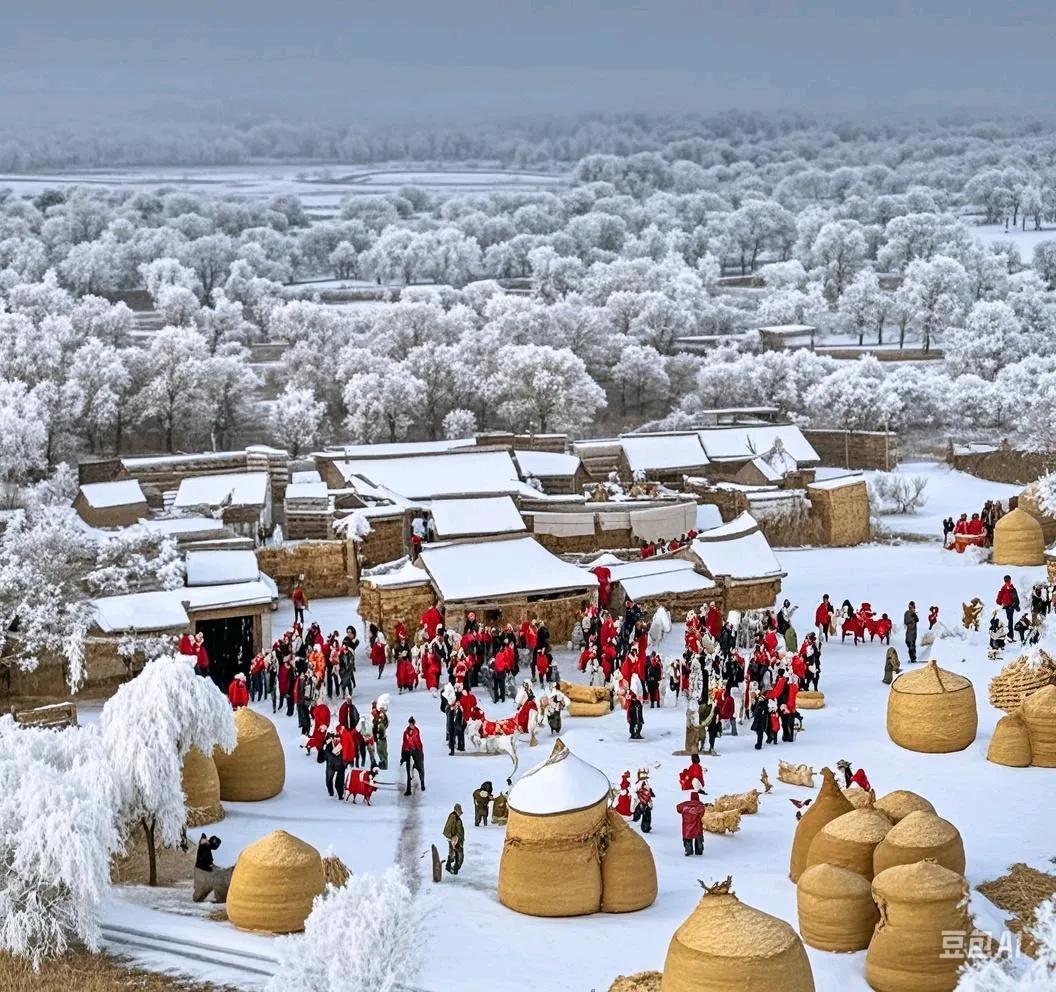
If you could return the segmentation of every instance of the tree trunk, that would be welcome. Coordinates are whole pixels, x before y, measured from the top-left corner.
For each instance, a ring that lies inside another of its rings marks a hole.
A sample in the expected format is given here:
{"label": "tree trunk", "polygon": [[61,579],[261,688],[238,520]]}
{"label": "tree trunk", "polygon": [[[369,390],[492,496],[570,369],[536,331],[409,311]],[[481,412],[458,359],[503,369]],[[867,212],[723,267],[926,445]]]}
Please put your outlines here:
{"label": "tree trunk", "polygon": [[859,326],[858,331],[858,343],[861,347],[864,343],[864,327]]}
{"label": "tree trunk", "polygon": [[148,884],[153,887],[158,886],[157,869],[157,860],[155,844],[155,824],[153,820],[142,819],[141,822],[146,840],[148,861]]}

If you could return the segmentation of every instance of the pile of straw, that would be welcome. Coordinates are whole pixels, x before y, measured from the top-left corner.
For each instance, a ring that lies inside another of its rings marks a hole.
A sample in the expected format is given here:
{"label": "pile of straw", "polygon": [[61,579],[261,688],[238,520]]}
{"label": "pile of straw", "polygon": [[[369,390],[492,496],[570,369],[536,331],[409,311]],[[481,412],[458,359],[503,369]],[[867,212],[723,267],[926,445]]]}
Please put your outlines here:
{"label": "pile of straw", "polygon": [[244,849],[236,862],[228,894],[227,911],[230,922],[240,929],[272,933],[289,933],[303,930],[304,922],[311,910],[314,898],[325,890],[325,881],[322,860],[316,849],[279,829]]}
{"label": "pile of straw", "polygon": [[328,855],[321,860],[326,884],[341,888],[351,877],[351,872],[337,855]]}
{"label": "pile of straw", "polygon": [[841,790],[844,796],[851,804],[854,808],[859,809],[871,807],[875,804],[875,792],[864,790],[857,786],[852,786]]}
{"label": "pile of straw", "polygon": [[893,823],[897,824],[911,812],[920,811],[935,813],[935,808],[927,799],[913,792],[906,790],[895,790],[877,799],[875,803],[875,808],[886,815]]}
{"label": "pile of straw", "polygon": [[963,750],[974,741],[977,729],[977,714],[974,688],[967,678],[940,668],[932,659],[926,667],[906,673],[892,683],[887,706],[887,730],[892,741],[907,749],[924,753],[947,753]]}
{"label": "pile of straw", "polygon": [[1044,532],[1041,524],[1025,510],[1018,508],[1008,513],[998,521],[994,528],[992,562],[997,565],[1032,566],[1044,564],[1045,541]]}
{"label": "pile of straw", "polygon": [[1032,755],[1031,764],[1036,767],[1056,768],[1056,686],[1048,685],[1028,697],[1019,710],[1028,731]]}
{"label": "pile of straw", "polygon": [[874,851],[873,867],[875,876],[888,868],[898,865],[910,864],[928,859],[960,875],[964,875],[965,859],[963,841],[956,827],[948,821],[932,813],[917,811],[909,814],[891,829]]}
{"label": "pile of straw", "polygon": [[807,866],[825,863],[855,871],[870,881],[874,876],[873,863],[874,851],[893,826],[885,815],[871,808],[853,810],[827,823],[818,833],[811,842],[807,857]]}
{"label": "pile of straw", "polygon": [[779,759],[778,768],[778,775],[779,781],[789,784],[813,788],[814,784],[813,777],[814,771],[811,766],[804,764],[795,764]]}
{"label": "pile of straw", "polygon": [[285,761],[283,749],[274,725],[264,716],[246,707],[236,710],[234,717],[237,736],[236,748],[229,754],[216,749],[213,757],[219,777],[221,799],[229,801],[261,801],[274,797],[282,791],[285,780]]}
{"label": "pile of straw", "polygon": [[601,911],[607,913],[623,913],[641,910],[653,904],[657,895],[657,878],[655,864],[650,847],[643,837],[633,830],[615,810],[609,809],[606,814],[608,841],[601,864],[602,884]]}
{"label": "pile of straw", "polygon": [[221,802],[220,781],[214,760],[192,747],[185,756],[182,768],[181,784],[187,810],[187,827],[198,827],[220,821],[226,816]]}
{"label": "pile of straw", "polygon": [[608,992],[661,992],[662,973],[655,971],[637,973],[627,976],[618,976],[610,986]]}
{"label": "pile of straw", "polygon": [[797,709],[812,710],[824,708],[825,704],[825,697],[823,692],[817,691],[809,691],[799,690],[796,700]]}
{"label": "pile of straw", "polygon": [[577,701],[571,701],[568,707],[568,715],[571,717],[598,717],[606,715],[611,712],[611,704],[607,701],[588,703]]}
{"label": "pile of straw", "polygon": [[562,681],[559,685],[560,689],[573,703],[594,704],[603,702],[608,703],[611,697],[610,690],[599,686],[589,686]]}
{"label": "pile of straw", "polygon": [[807,860],[810,847],[813,840],[826,824],[854,808],[844,796],[837,784],[830,768],[822,768],[822,785],[815,799],[797,824],[790,856],[790,877],[795,883],[807,867]]}
{"label": "pile of straw", "polygon": [[1027,727],[1018,711],[1004,716],[998,721],[987,751],[987,760],[993,763],[1010,767],[1029,767],[1032,762],[1032,747]]}
{"label": "pile of straw", "polygon": [[731,879],[706,889],[698,906],[672,937],[666,957],[661,986],[662,992],[725,992],[736,989],[750,989],[754,992],[814,992],[815,987],[809,961],[799,936],[786,922],[741,903],[730,890]]}
{"label": "pile of straw", "polygon": [[1024,655],[1006,664],[998,675],[989,682],[989,702],[995,707],[1009,713],[1016,711],[1027,697],[1048,685],[1056,684],[1056,662],[1045,652],[1039,649],[1035,655]]}
{"label": "pile of straw", "polygon": [[943,934],[950,932],[969,934],[973,929],[967,911],[968,886],[963,877],[930,861],[890,867],[873,880],[873,895],[880,912],[880,919],[866,954],[866,981],[877,992],[951,992],[957,984],[962,958],[943,953]]}
{"label": "pile of straw", "polygon": [[1056,895],[1056,875],[1045,873],[1021,863],[1015,863],[1010,868],[1008,874],[977,886],[978,890],[997,906],[1014,914],[1008,925],[1010,930],[1021,934],[1023,949],[1029,954],[1036,954],[1033,940],[1026,931],[1033,926],[1037,908],[1040,904]]}
{"label": "pile of straw", "polygon": [[716,834],[735,833],[739,830],[741,814],[740,809],[731,809],[723,811],[717,811],[709,806],[706,812],[701,815],[702,826],[705,832]]}
{"label": "pile of straw", "polygon": [[879,912],[873,900],[870,882],[859,874],[831,864],[819,864],[806,869],[797,885],[797,902],[800,933],[807,944],[820,950],[838,952],[854,952],[867,948],[879,918]]}
{"label": "pile of straw", "polygon": [[756,814],[758,810],[759,791],[754,789],[744,793],[723,795],[717,798],[711,805],[713,810],[717,812],[722,812],[730,810],[735,810],[743,814]]}

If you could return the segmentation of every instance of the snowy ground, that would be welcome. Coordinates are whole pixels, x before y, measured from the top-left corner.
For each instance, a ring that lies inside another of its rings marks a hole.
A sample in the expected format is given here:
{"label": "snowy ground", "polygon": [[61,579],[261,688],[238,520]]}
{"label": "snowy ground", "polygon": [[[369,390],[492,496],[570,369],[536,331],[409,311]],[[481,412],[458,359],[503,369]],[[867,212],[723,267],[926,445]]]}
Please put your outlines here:
{"label": "snowy ground", "polygon": [[[331,846],[354,872],[374,872],[396,860],[413,872],[431,917],[425,966],[416,985],[425,991],[519,989],[527,973],[545,988],[605,989],[616,974],[661,967],[669,937],[699,899],[698,878],[719,879],[731,872],[742,900],[796,923],[795,890],[787,878],[787,860],[796,819],[788,798],[805,798],[808,791],[780,784],[735,836],[707,837],[704,858],[685,860],[679,839],[676,774],[686,761],[671,754],[682,746],[682,708],[646,711],[645,742],[629,742],[622,714],[567,721],[564,739],[573,751],[600,767],[616,782],[623,770],[649,765],[658,797],[650,841],[659,871],[659,896],[654,906],[634,916],[544,920],[517,915],[497,903],[496,882],[503,828],[468,829],[466,866],[460,876],[435,887],[429,880],[426,853],[433,842],[443,850],[440,829],[454,801],[471,811],[470,792],[485,778],[500,784],[510,770],[505,757],[446,756],[439,707],[424,691],[397,697],[390,668],[382,682],[371,678],[361,662],[357,702],[364,708],[380,688],[393,693],[390,751],[398,756],[399,736],[409,714],[418,718],[426,744],[427,792],[407,799],[395,791],[379,792],[373,808],[340,804],[325,797],[322,768],[297,750],[298,736],[293,719],[276,719],[287,753],[287,788],[277,799],[257,804],[227,803],[228,817],[214,829],[224,839],[220,857],[230,864],[244,845],[281,826],[324,851]],[[1015,859],[1045,868],[1056,823],[1052,771],[1005,769],[985,762],[987,744],[999,714],[986,703],[986,684],[999,665],[986,659],[983,646],[956,639],[939,643],[936,659],[974,679],[981,722],[976,743],[959,755],[922,755],[904,751],[889,741],[885,729],[886,686],[881,683],[884,646],[829,644],[823,655],[822,685],[828,706],[805,715],[806,729],[796,742],[755,751],[749,734],[719,739],[720,756],[704,758],[711,796],[755,787],[764,764],[775,784],[777,757],[823,766],[844,758],[865,767],[879,793],[902,787],[922,793],[963,832],[971,884],[996,877]],[[931,543],[780,553],[787,596],[800,606],[800,631],[824,591],[836,600],[868,601],[899,620],[909,597],[915,597],[922,618],[931,604],[940,605],[942,619],[956,627],[961,602],[977,595],[992,603],[1003,568],[974,564]],[[144,889],[122,891],[107,912],[105,921],[270,956],[276,952],[273,940],[237,932],[227,924],[143,909]],[[862,955],[836,956],[810,950],[818,989],[865,990]],[[312,615],[329,630],[357,620],[355,599],[314,602]],[[1000,927],[1001,915],[977,894],[972,902],[981,924]],[[545,732],[539,749],[520,748],[522,770],[547,756],[549,740]],[[217,981],[239,977],[209,965],[184,961],[182,966]],[[1012,570],[1021,589],[1043,573],[1041,568]],[[172,957],[147,953],[140,959],[154,967],[174,964]],[[664,648],[673,655],[682,643],[677,625]],[[486,953],[489,965],[475,970],[465,963]],[[277,631],[291,619],[285,606],[274,619]],[[490,961],[496,948],[501,948],[501,974]],[[400,770],[392,766],[383,779],[396,782]],[[252,989],[256,980],[242,976],[238,983]],[[899,647],[903,634],[897,626],[893,641]]]}
{"label": "snowy ground", "polygon": [[1042,230],[1037,231],[1033,230],[1033,221],[1028,221],[1027,230],[1016,227],[1006,230],[1003,224],[971,226],[970,219],[966,218],[965,222],[969,224],[970,231],[976,239],[984,243],[991,243],[996,241],[1011,242],[1018,248],[1024,264],[1028,266],[1032,264],[1033,249],[1041,241],[1056,240],[1056,226],[1044,225]]}

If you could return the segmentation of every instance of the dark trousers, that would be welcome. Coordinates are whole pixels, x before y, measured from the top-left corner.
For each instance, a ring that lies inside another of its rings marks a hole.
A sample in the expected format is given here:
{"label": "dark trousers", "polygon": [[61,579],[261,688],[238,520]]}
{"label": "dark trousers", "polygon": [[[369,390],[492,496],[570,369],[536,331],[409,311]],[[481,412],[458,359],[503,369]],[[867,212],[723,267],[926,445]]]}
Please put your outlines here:
{"label": "dark trousers", "polygon": [[773,744],[777,744],[777,731],[771,728],[768,722],[766,733],[766,737],[767,743]]}
{"label": "dark trousers", "polygon": [[328,794],[332,797],[336,793],[338,799],[342,799],[344,795],[345,771],[345,766],[343,762],[337,763],[328,760],[325,775],[326,786]]}
{"label": "dark trousers", "polygon": [[756,739],[755,749],[758,750],[762,748],[764,733],[765,732],[761,729],[756,732],[757,741]]}
{"label": "dark trousers", "polygon": [[644,723],[642,712],[642,707],[640,703],[636,703],[630,708],[628,717],[630,734],[631,738],[640,738]]}
{"label": "dark trousers", "polygon": [[715,747],[715,742],[720,730],[720,725],[717,718],[712,720],[708,727],[709,749],[713,751]]}
{"label": "dark trousers", "polygon": [[294,608],[295,622],[303,625],[304,621],[304,608],[296,606]]}
{"label": "dark trousers", "polygon": [[641,825],[641,829],[643,833],[647,833],[651,832],[651,827],[652,809],[648,806],[639,805],[636,810],[637,817]]}
{"label": "dark trousers", "polygon": [[1014,638],[1014,621],[1015,607],[1011,606],[1005,606],[1004,610],[1007,620],[1007,625],[1010,638]]}
{"label": "dark trousers", "polygon": [[449,754],[454,754],[456,747],[459,752],[464,752],[465,748],[465,736],[464,738],[465,724],[461,719],[457,719],[451,722],[448,741],[449,747]]}
{"label": "dark trousers", "polygon": [[412,768],[418,775],[420,786],[423,792],[425,790],[424,771],[424,756],[421,751],[410,752],[405,762],[406,768],[406,786],[405,795],[411,795]]}
{"label": "dark trousers", "polygon": [[302,702],[297,704],[297,712],[299,727],[302,734],[307,735],[310,733],[311,725],[310,712],[307,704]]}
{"label": "dark trousers", "polygon": [[337,666],[331,665],[326,668],[326,692],[328,697],[332,697],[340,693],[340,680]]}
{"label": "dark trousers", "polygon": [[794,724],[795,718],[794,714],[783,714],[781,719],[782,725],[782,740],[786,742],[792,742],[794,739]]}
{"label": "dark trousers", "polygon": [[703,839],[699,836],[695,838],[684,838],[683,842],[685,854],[687,856],[703,854]]}
{"label": "dark trousers", "polygon": [[818,691],[818,685],[821,671],[808,669],[805,676],[804,683],[804,688],[809,691],[812,687],[814,691]]}
{"label": "dark trousers", "polygon": [[909,662],[916,662],[916,639],[915,635],[911,638],[907,635],[906,642],[908,657]]}
{"label": "dark trousers", "polygon": [[259,672],[250,676],[250,690],[249,695],[251,701],[256,701],[262,699],[264,694],[263,683],[263,673]]}
{"label": "dark trousers", "polygon": [[451,874],[457,875],[464,862],[463,844],[456,845],[449,840],[449,851],[446,863],[446,870]]}

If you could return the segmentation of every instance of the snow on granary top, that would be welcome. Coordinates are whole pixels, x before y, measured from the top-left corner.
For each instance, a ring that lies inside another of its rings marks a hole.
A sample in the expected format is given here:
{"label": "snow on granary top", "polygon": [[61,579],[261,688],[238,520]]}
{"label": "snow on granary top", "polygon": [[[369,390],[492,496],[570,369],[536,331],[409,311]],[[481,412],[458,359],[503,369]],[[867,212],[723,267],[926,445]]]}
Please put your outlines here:
{"label": "snow on granary top", "polygon": [[508,804],[511,809],[526,815],[550,815],[573,812],[595,805],[609,795],[610,783],[604,772],[573,754],[559,738],[550,756],[545,761],[529,770],[510,790]]}

